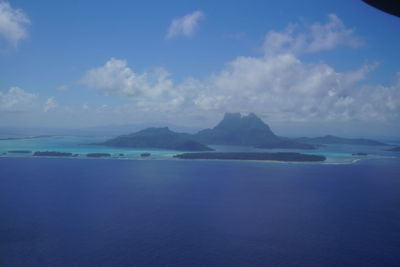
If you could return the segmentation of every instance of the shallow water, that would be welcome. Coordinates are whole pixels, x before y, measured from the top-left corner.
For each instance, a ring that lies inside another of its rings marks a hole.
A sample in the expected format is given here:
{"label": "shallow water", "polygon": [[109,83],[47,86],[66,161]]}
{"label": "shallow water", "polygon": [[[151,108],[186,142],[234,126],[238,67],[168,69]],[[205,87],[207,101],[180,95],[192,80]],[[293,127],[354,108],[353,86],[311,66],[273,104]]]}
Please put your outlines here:
{"label": "shallow water", "polygon": [[[88,137],[66,136],[53,136],[40,138],[9,140],[0,140],[0,156],[11,157],[22,157],[31,156],[28,154],[23,154],[7,153],[7,151],[12,150],[51,151],[68,152],[79,154],[79,157],[84,158],[87,153],[109,153],[114,157],[129,159],[139,159],[141,153],[150,152],[152,156],[148,159],[172,159],[173,155],[183,153],[180,151],[152,149],[115,148],[88,144],[101,143],[110,137]],[[367,159],[385,158],[396,157],[398,153],[387,151],[388,146],[370,146],[348,145],[326,145],[314,150],[278,149],[258,149],[251,147],[229,146],[210,146],[221,152],[251,152],[255,151],[272,152],[295,152],[322,155],[328,159],[324,163],[352,163],[358,160]],[[368,156],[363,156],[351,155],[358,152],[368,153]],[[121,153],[125,156],[119,157]]]}

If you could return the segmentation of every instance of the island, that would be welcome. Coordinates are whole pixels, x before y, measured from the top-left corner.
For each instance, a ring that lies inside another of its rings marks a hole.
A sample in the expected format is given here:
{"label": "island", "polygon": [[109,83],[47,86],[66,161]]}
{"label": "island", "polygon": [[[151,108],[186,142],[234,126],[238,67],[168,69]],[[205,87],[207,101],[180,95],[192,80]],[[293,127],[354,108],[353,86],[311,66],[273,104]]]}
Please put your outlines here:
{"label": "island", "polygon": [[387,146],[389,145],[378,141],[377,141],[369,139],[359,138],[346,138],[330,135],[326,135],[326,136],[310,138],[308,137],[304,137],[295,139],[296,141],[308,144],[320,145],[331,144],[337,144],[342,145],[340,144],[349,145],[358,145],[379,146]]}
{"label": "island", "polygon": [[14,154],[12,153],[21,154],[30,154],[33,152],[29,150],[10,150],[6,153]]}
{"label": "island", "polygon": [[66,152],[47,151],[38,151],[34,152],[33,156],[38,156],[55,157],[69,157],[73,155],[72,153]]}
{"label": "island", "polygon": [[266,149],[280,148],[299,149],[316,149],[316,145],[303,143],[283,137],[279,137],[273,133],[269,126],[253,113],[243,116],[239,113],[226,113],[221,121],[214,128],[202,130],[195,134],[179,133],[171,131],[168,127],[156,128],[148,128],[131,134],[118,136],[102,143],[93,144],[96,145],[131,148],[148,148],[165,149],[183,151],[212,151],[215,150],[206,145],[220,145],[249,146]]}
{"label": "island", "polygon": [[379,146],[386,146],[387,144],[374,140],[359,138],[346,138],[329,135],[312,138],[307,137],[297,138],[289,138],[276,135],[266,123],[252,112],[245,116],[239,113],[225,113],[224,117],[215,127],[202,130],[194,134],[173,132],[168,127],[154,128],[149,128],[130,134],[118,136],[102,143],[92,144],[95,145],[129,148],[150,148],[183,151],[214,151],[209,145],[236,146],[241,146],[252,147],[262,149],[294,149],[311,150],[327,144],[341,144]]}
{"label": "island", "polygon": [[149,128],[142,130],[138,132],[127,135],[122,135],[106,141],[102,143],[94,144],[99,145],[115,147],[134,148],[151,148],[172,150],[185,151],[213,151],[213,149],[205,145],[194,140],[194,139],[190,134],[182,133],[177,133],[172,131],[167,127],[163,127],[159,128]]}
{"label": "island", "polygon": [[396,152],[400,152],[400,146],[396,147],[395,147],[388,150],[389,151]]}
{"label": "island", "polygon": [[252,152],[204,152],[202,153],[186,153],[174,155],[175,158],[184,159],[196,159],[219,160],[253,160],[272,161],[295,162],[321,162],[326,160],[326,156],[304,154],[298,153],[292,153],[280,152],[276,153]]}
{"label": "island", "polygon": [[369,154],[362,152],[356,152],[358,153],[354,153],[351,155],[356,156],[366,156]]}
{"label": "island", "polygon": [[140,156],[143,157],[147,157],[151,156],[151,153],[145,152],[146,153],[141,153]]}
{"label": "island", "polygon": [[85,157],[96,158],[111,157],[111,154],[107,153],[89,153],[85,155],[87,156]]}

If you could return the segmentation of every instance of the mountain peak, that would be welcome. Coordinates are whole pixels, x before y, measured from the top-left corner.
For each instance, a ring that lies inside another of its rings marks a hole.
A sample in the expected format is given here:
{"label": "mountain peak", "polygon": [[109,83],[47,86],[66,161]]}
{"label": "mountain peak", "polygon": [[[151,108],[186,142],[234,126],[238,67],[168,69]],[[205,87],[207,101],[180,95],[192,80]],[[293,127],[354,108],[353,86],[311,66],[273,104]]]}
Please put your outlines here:
{"label": "mountain peak", "polygon": [[240,113],[225,113],[223,120],[216,126],[214,128],[215,130],[219,130],[230,131],[244,129],[259,129],[268,132],[269,135],[274,135],[267,124],[266,124],[257,116],[253,113],[250,113],[247,115],[242,116]]}
{"label": "mountain peak", "polygon": [[251,112],[245,117],[249,117],[253,118],[252,117],[258,118],[260,117],[256,116],[256,114],[252,112]]}
{"label": "mountain peak", "polygon": [[268,125],[253,113],[243,116],[239,113],[226,113],[223,118],[214,128],[202,131],[196,136],[205,143],[213,144],[234,145],[256,145],[279,139],[271,130]]}
{"label": "mountain peak", "polygon": [[247,115],[242,115],[241,113],[237,112],[228,112],[224,114],[224,116],[223,120],[228,119],[233,119],[238,120],[246,118],[255,118],[259,119],[259,118],[256,114],[252,112]]}

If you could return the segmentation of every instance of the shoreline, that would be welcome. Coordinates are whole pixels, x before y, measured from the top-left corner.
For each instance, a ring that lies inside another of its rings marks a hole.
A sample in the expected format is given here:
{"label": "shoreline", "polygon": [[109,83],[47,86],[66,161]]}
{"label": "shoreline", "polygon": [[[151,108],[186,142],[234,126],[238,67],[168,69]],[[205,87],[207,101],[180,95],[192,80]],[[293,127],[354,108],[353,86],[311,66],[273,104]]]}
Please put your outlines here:
{"label": "shoreline", "polygon": [[141,157],[133,158],[126,157],[124,158],[117,158],[109,157],[105,158],[77,157],[67,157],[59,156],[61,157],[51,156],[18,156],[0,155],[0,160],[1,158],[12,159],[18,158],[25,159],[33,158],[40,159],[60,159],[83,160],[122,160],[145,161],[179,161],[183,162],[188,161],[192,162],[197,161],[203,161],[214,162],[230,162],[243,163],[247,162],[250,163],[254,162],[261,163],[287,164],[303,164],[334,165],[346,165],[355,164],[362,161],[367,160],[372,160],[392,158],[397,158],[395,157],[389,157],[367,158],[360,158],[345,162],[333,162],[319,161],[321,162],[313,161],[290,161],[268,160],[252,160],[230,159],[184,159],[174,158],[173,155],[167,157],[149,158],[139,158]]}

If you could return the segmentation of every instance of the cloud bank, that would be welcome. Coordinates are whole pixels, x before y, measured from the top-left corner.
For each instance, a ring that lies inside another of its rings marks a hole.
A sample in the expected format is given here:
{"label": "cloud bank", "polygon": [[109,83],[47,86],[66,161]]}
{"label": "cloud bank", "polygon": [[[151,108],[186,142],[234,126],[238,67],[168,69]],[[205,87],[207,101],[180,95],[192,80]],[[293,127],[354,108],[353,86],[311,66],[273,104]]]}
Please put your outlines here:
{"label": "cloud bank", "polygon": [[221,117],[224,112],[254,112],[270,123],[277,124],[300,125],[295,122],[311,125],[340,125],[366,125],[368,130],[373,122],[382,125],[397,125],[400,120],[400,72],[396,74],[396,80],[390,85],[369,84],[368,79],[369,75],[379,65],[375,63],[362,65],[350,71],[339,70],[324,61],[310,61],[305,59],[307,54],[333,50],[341,46],[355,49],[362,44],[354,29],[349,28],[335,15],[329,15],[326,23],[314,23],[309,25],[291,24],[281,31],[268,31],[260,47],[262,52],[257,56],[239,56],[228,62],[218,72],[209,74],[204,78],[187,77],[180,81],[174,81],[171,74],[164,68],[142,71],[138,71],[124,59],[111,58],[101,65],[87,70],[80,79],[80,83],[103,95],[118,98],[117,104],[110,104],[103,96],[101,101],[78,103],[74,106],[64,105],[53,97],[41,98],[20,88],[14,87],[0,93],[0,115],[5,117],[12,113],[27,114],[25,118],[40,119],[66,124],[94,125],[116,123],[170,122],[203,128]]}
{"label": "cloud bank", "polygon": [[238,57],[226,64],[224,68],[202,80],[189,77],[180,83],[175,84],[164,69],[151,72],[136,73],[128,65],[127,61],[112,58],[102,66],[88,71],[82,80],[85,84],[108,94],[130,98],[132,110],[151,112],[163,111],[184,113],[188,116],[198,116],[208,114],[216,115],[226,111],[255,112],[270,121],[341,121],[398,120],[400,111],[400,82],[387,86],[362,84],[369,74],[378,64],[365,64],[352,71],[342,72],[323,62],[306,62],[302,60],[302,54],[331,50],[341,46],[356,48],[362,44],[354,29],[348,29],[336,15],[330,14],[325,24],[316,23],[303,27],[292,24],[282,31],[268,31],[262,44],[263,54],[257,57]]}

